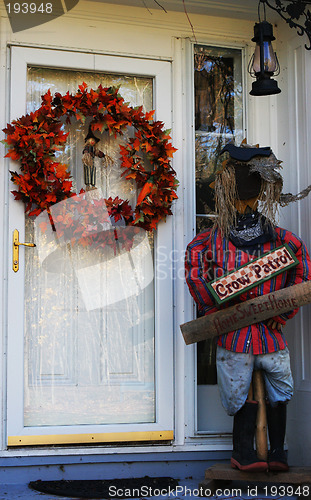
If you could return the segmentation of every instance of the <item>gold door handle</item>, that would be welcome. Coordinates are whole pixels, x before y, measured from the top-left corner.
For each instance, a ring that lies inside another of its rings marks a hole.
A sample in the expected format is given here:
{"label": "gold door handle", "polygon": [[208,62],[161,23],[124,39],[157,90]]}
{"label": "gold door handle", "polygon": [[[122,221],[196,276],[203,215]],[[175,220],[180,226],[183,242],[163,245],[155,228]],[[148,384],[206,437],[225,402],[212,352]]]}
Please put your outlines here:
{"label": "gold door handle", "polygon": [[19,232],[16,228],[13,233],[13,271],[16,272],[19,270],[19,246],[22,245],[28,247],[35,247],[37,246],[33,243],[23,243],[19,242]]}

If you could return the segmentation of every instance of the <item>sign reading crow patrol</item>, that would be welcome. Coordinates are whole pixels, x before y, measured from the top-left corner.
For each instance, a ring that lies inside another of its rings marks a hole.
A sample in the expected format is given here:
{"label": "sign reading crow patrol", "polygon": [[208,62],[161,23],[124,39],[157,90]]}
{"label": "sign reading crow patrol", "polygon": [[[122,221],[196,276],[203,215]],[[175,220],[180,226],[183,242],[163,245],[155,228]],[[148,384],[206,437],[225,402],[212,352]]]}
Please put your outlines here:
{"label": "sign reading crow patrol", "polygon": [[237,296],[280,273],[281,273],[298,264],[297,258],[288,245],[284,245],[275,249],[223,276],[208,283],[208,288],[219,305]]}

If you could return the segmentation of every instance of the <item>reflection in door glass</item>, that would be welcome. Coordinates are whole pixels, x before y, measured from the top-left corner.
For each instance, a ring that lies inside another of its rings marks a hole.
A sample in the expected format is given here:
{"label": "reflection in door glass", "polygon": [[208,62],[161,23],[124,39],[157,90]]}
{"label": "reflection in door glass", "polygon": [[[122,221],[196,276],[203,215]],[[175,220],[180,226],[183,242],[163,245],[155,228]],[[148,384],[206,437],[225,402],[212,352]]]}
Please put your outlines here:
{"label": "reflection in door glass", "polygon": [[241,64],[241,50],[223,49],[196,45],[194,59],[195,107],[195,147],[196,169],[196,199],[197,227],[198,231],[203,230],[210,222],[210,218],[206,216],[213,213],[214,207],[214,196],[212,187],[210,186],[214,179],[215,173],[221,166],[220,150],[229,142],[235,142],[239,144],[243,139],[242,75]]}
{"label": "reflection in door glass", "polygon": [[[136,186],[120,177],[119,144],[127,138],[117,140],[106,133],[96,133],[100,141],[100,147],[113,161],[104,167],[97,158],[96,190],[81,194],[53,206],[50,214],[44,212],[34,219],[28,217],[26,221],[26,241],[36,241],[36,251],[26,253],[25,310],[25,377],[24,426],[86,425],[155,422],[154,328],[154,287],[152,239],[142,230],[134,232],[119,221],[117,225],[110,219],[104,206],[98,211],[99,204],[105,198],[118,196],[136,204]],[[145,112],[152,109],[152,79],[31,67],[28,70],[28,112],[40,107],[40,96],[50,89],[52,93],[76,92],[83,80],[91,88],[114,85],[120,87],[120,93],[132,106],[143,105]],[[67,127],[70,133],[60,161],[67,163],[74,178],[76,193],[83,187],[83,168],[81,158],[88,126],[73,122]],[[74,233],[81,227],[88,232],[87,237],[77,243]],[[90,216],[94,224],[90,224]]]}
{"label": "reflection in door glass", "polygon": [[[196,227],[198,233],[212,226],[215,206],[213,184],[215,173],[221,166],[220,152],[227,142],[235,142],[238,146],[244,138],[243,123],[242,66],[241,50],[228,49],[196,45],[194,52],[195,120],[195,155],[196,177]],[[216,361],[216,339],[199,342],[197,346],[197,427],[198,431],[215,432],[223,432],[231,429],[231,422],[222,410],[218,394],[213,385],[217,384]]]}

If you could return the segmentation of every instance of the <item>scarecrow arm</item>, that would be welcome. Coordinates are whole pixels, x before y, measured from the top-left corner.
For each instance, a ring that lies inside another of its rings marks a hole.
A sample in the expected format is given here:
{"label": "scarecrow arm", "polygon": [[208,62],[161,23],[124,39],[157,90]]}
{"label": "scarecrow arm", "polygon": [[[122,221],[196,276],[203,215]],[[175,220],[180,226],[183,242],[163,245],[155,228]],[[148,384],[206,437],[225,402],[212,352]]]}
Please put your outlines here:
{"label": "scarecrow arm", "polygon": [[[201,249],[200,240],[198,245],[188,245],[186,252],[185,268],[186,274],[186,280],[191,294],[196,303],[197,303],[200,315],[204,315],[216,312],[219,309],[215,306],[215,302],[207,287],[207,283],[212,278],[207,279],[209,274],[212,270],[212,262],[208,260],[206,254]],[[204,270],[204,264],[208,266]]]}
{"label": "scarecrow arm", "polygon": [[[299,262],[297,266],[294,267],[288,271],[287,280],[283,287],[290,287],[307,281],[310,272],[310,268],[311,262],[305,245],[301,239],[300,242],[300,246],[296,249],[295,254]],[[272,318],[274,321],[281,324],[281,325],[285,325],[287,320],[292,318],[298,312],[299,308],[295,308]]]}

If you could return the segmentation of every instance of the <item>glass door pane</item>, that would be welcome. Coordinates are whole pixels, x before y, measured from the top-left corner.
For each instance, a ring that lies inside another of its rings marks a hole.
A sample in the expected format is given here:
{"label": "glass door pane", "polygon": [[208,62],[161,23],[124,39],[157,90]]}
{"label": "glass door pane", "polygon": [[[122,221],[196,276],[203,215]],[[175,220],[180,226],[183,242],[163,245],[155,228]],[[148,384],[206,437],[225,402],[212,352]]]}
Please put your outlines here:
{"label": "glass door pane", "polygon": [[[196,45],[194,53],[195,116],[195,154],[196,176],[196,228],[198,233],[212,226],[215,206],[214,199],[214,193],[211,185],[215,177],[215,173],[221,166],[220,150],[229,142],[234,142],[238,146],[244,138],[243,115],[242,60],[241,50]],[[221,406],[217,385],[216,362],[216,339],[203,341],[197,344],[197,426],[198,432],[231,432],[231,420],[225,413]]]}
{"label": "glass door pane", "polygon": [[[72,245],[68,239],[59,236],[57,224],[55,233],[45,212],[36,218],[26,217],[26,241],[34,241],[37,248],[25,253],[25,282],[24,427],[143,423],[156,422],[155,388],[153,240],[142,230],[134,236],[132,250],[128,252],[121,247],[116,250],[90,246]],[[41,97],[49,88],[54,93],[76,92],[81,82],[86,82],[89,88],[117,86],[125,100],[133,106],[142,105],[146,112],[153,108],[153,79],[149,78],[67,70],[61,70],[28,66],[27,113],[40,107]],[[60,215],[73,215],[77,203],[86,202],[87,210],[94,208],[94,200],[117,196],[136,205],[136,185],[120,177],[119,144],[126,141],[127,137],[116,139],[105,132],[96,134],[100,140],[99,147],[112,161],[104,163],[97,159],[96,190],[82,194],[53,206],[51,212],[53,220],[57,221]],[[89,124],[73,121],[70,125],[63,125],[70,133],[64,150],[56,154],[61,162],[67,163],[74,178],[76,192],[85,187],[83,181],[82,152]],[[115,223],[102,211],[103,230],[112,231]],[[115,229],[121,237],[126,228],[121,223]]]}

